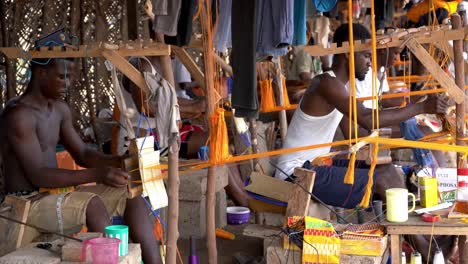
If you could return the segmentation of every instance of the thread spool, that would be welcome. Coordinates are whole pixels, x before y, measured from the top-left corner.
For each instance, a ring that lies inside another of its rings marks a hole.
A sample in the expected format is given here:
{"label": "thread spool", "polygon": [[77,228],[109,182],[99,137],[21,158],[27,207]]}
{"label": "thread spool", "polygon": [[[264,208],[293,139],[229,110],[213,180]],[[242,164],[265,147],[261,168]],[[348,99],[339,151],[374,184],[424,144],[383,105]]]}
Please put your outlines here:
{"label": "thread spool", "polygon": [[195,238],[194,236],[190,236],[190,247],[189,264],[198,264],[198,256],[196,254],[196,245]]}
{"label": "thread spool", "polygon": [[344,208],[339,207],[335,207],[335,211],[337,216],[337,223],[341,224],[345,224],[346,222],[344,220]]}
{"label": "thread spool", "polygon": [[365,223],[365,219],[364,212],[363,208],[359,207],[356,208],[357,212],[358,224],[363,224]]}
{"label": "thread spool", "polygon": [[422,258],[420,253],[416,251],[412,253],[411,258],[411,262],[409,263],[414,264],[422,264]]}
{"label": "thread spool", "polygon": [[378,222],[382,222],[383,221],[383,217],[382,210],[383,202],[380,200],[374,200],[373,203],[373,207],[374,213]]}
{"label": "thread spool", "polygon": [[444,255],[443,257],[443,253],[439,248],[435,253],[433,259],[433,264],[445,264]]}
{"label": "thread spool", "polygon": [[401,257],[401,262],[402,264],[406,264],[407,260],[406,262],[406,256],[405,252],[402,252]]}

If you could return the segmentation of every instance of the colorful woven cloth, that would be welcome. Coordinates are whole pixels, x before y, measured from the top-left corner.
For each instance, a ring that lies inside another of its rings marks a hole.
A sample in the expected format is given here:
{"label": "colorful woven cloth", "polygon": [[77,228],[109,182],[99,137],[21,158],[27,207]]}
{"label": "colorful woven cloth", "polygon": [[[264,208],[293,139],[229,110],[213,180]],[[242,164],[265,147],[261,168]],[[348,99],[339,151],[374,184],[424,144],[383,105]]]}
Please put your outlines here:
{"label": "colorful woven cloth", "polygon": [[305,216],[305,226],[302,264],[324,263],[340,263],[340,240],[331,223],[313,217]]}

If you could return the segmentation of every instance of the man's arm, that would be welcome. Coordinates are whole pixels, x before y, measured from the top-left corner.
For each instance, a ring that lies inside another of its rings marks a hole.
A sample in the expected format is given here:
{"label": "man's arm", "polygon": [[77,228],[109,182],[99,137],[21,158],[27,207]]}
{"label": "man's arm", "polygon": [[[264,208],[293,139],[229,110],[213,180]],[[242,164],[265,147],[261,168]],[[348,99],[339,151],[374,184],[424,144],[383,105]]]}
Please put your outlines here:
{"label": "man's arm", "polygon": [[85,143],[81,139],[78,134],[73,127],[71,113],[69,107],[64,103],[60,102],[58,105],[63,116],[60,129],[60,138],[65,147],[70,153],[78,165],[87,168],[112,167],[116,168],[120,168],[122,159],[120,156],[110,155],[106,155],[91,148],[87,147]]}
{"label": "man's arm", "polygon": [[[350,130],[349,123],[349,119],[347,116],[343,116],[343,117],[340,123],[340,128],[342,132],[345,139],[349,139],[349,128]],[[365,129],[360,126],[358,126],[358,136],[361,137],[367,136],[370,134],[368,130]],[[351,137],[355,137],[354,134],[354,127],[352,123]]]}
{"label": "man's arm", "polygon": [[[404,100],[404,97],[399,97],[395,98],[383,98],[382,101],[382,106],[383,108],[387,108],[400,107],[402,104]],[[384,95],[390,93],[383,93]]]}
{"label": "man's arm", "polygon": [[[380,111],[379,117],[380,127],[387,127],[392,125],[396,125],[416,115],[424,113],[431,113],[429,114],[441,113],[445,111],[447,107],[447,103],[432,96],[431,98],[422,103],[408,105],[407,107],[400,109],[391,109]],[[334,106],[347,117],[349,117],[349,95],[343,84],[336,79],[326,77],[321,80],[318,88],[320,95],[330,104]],[[372,130],[372,110],[364,107],[361,102],[357,101],[357,108],[358,124],[368,130]]]}
{"label": "man's arm", "polygon": [[86,183],[99,181],[98,171],[94,169],[90,170],[74,171],[47,167],[36,132],[36,121],[32,114],[26,109],[22,109],[18,108],[13,110],[6,118],[7,130],[7,138],[15,156],[26,177],[34,186],[38,187],[53,188],[64,187]]}

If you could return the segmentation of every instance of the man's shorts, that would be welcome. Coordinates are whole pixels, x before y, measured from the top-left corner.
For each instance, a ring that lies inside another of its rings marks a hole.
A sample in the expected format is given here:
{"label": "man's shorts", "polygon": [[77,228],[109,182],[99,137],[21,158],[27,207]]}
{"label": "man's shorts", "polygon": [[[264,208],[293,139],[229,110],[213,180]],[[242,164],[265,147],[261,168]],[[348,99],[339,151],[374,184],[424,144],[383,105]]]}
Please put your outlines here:
{"label": "man's shorts", "polygon": [[[365,193],[365,189],[368,181],[369,166],[363,161],[356,161],[354,175],[354,185],[346,184],[343,182],[349,165],[349,160],[334,160],[332,166],[318,166],[314,167],[308,160],[304,163],[303,168],[314,170],[316,174],[312,193],[326,204],[339,207],[348,208],[355,208],[361,201]],[[374,172],[374,182],[375,184],[376,175]]]}
{"label": "man's shorts", "polygon": [[[126,187],[122,188],[114,188],[109,186],[98,184],[100,185],[82,186],[77,187],[75,191],[65,194],[61,203],[63,224],[63,230],[65,234],[69,234],[79,232],[86,223],[86,213],[87,207],[91,199],[95,197],[99,197],[106,207],[109,216],[123,216],[125,209],[128,196],[128,192]],[[33,202],[32,201],[28,217],[27,222],[31,224],[49,231],[60,232],[58,221],[57,208],[57,203],[58,199],[61,194],[51,194]]]}

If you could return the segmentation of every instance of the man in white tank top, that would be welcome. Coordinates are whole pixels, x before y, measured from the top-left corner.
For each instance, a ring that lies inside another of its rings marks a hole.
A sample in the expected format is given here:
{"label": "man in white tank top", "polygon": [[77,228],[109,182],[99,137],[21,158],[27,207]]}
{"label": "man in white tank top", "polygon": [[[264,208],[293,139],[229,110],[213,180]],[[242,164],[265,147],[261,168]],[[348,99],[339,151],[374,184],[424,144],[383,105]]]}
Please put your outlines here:
{"label": "man in white tank top", "polygon": [[[349,94],[345,85],[349,80],[349,54],[336,54],[333,59],[332,70],[315,77],[311,82],[292,118],[283,147],[290,148],[320,144],[333,141],[334,134],[343,116],[348,116],[349,108]],[[355,185],[350,185],[342,183],[348,167],[347,162],[335,161],[333,165],[313,168],[316,172],[313,194],[326,203],[330,205],[348,208],[353,208],[359,204],[365,192],[365,187],[368,181],[368,168],[356,163],[355,178]],[[416,115],[424,113],[444,113],[447,107],[446,100],[431,97],[423,103],[413,104],[401,109],[392,109],[381,111],[380,116],[380,127],[386,127],[396,125]],[[330,147],[320,148],[279,155],[275,177],[284,180],[290,180],[295,167],[301,167],[312,168],[310,162],[317,157],[330,152]],[[373,190],[384,200],[386,188],[404,187],[404,180],[398,177],[393,166],[389,165],[384,168],[377,168],[375,173]],[[371,65],[371,51],[355,52],[355,78],[363,81]],[[372,127],[372,111],[358,102],[357,108],[358,118],[358,124],[363,128],[369,131]],[[333,41],[339,45],[349,40],[348,24],[343,24],[335,32]],[[363,25],[353,24],[354,40],[365,40],[371,37],[369,32]]]}

